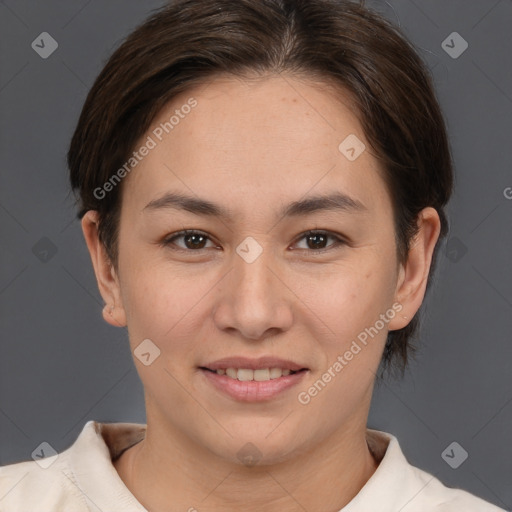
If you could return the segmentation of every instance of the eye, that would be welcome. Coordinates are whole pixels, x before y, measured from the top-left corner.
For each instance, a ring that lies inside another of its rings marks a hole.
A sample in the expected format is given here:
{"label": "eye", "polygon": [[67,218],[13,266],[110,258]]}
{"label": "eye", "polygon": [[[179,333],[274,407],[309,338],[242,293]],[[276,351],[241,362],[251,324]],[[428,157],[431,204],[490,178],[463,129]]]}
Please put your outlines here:
{"label": "eye", "polygon": [[[198,251],[207,248],[205,245],[207,240],[210,240],[206,234],[199,231],[193,230],[184,230],[179,232],[175,233],[168,237],[163,240],[160,245],[166,247],[173,245],[177,245],[177,249],[175,250],[179,250],[188,251],[186,250]],[[184,247],[178,245],[174,242],[179,239],[183,239],[184,243]]]}
{"label": "eye", "polygon": [[[316,230],[310,230],[302,235],[298,240],[306,240],[306,247],[299,248],[302,250],[311,250],[315,252],[324,252],[339,246],[347,244],[344,240],[337,235],[326,231]],[[335,242],[326,247],[325,245],[330,237]]]}
{"label": "eye", "polygon": [[[206,245],[208,241],[211,241],[208,235],[200,231],[194,230],[183,230],[167,237],[159,244],[164,247],[169,247],[174,250],[183,251],[200,251],[208,248]],[[328,231],[316,230],[310,230],[303,234],[298,240],[306,240],[306,247],[298,248],[301,250],[310,250],[317,253],[321,253],[332,249],[341,245],[346,245],[345,241],[337,235]],[[183,240],[185,246],[180,246],[175,241],[181,239]],[[325,245],[330,237],[334,242],[326,247]],[[211,247],[217,247],[214,245]]]}

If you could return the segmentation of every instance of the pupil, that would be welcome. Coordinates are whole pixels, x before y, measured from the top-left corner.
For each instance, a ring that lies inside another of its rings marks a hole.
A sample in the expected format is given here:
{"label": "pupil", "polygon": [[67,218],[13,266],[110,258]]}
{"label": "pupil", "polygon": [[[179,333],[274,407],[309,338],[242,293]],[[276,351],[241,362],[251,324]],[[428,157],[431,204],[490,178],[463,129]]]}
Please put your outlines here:
{"label": "pupil", "polygon": [[[204,242],[204,236],[199,234],[191,234],[186,237],[187,242],[187,246],[191,245],[191,246],[196,248],[201,247]],[[326,240],[326,236],[322,234],[312,234],[308,236],[308,242],[312,242],[311,244],[313,248],[317,248],[322,247]]]}
{"label": "pupil", "polygon": [[316,238],[320,238],[321,239],[320,244],[313,242],[312,246],[313,245],[316,249],[317,248],[323,244],[325,242],[326,236],[322,234],[312,234],[308,236],[308,241],[312,242],[311,241]]}
{"label": "pupil", "polygon": [[[186,240],[189,241],[193,239],[200,238],[204,239],[204,236],[199,234],[189,234],[188,236],[187,234]],[[192,245],[193,249],[194,248],[200,247],[198,246],[202,244],[201,243],[200,241],[198,245],[196,242],[192,242],[190,245]],[[186,244],[188,245],[190,244]],[[202,248],[201,246],[200,248]],[[204,240],[203,241],[204,243]]]}

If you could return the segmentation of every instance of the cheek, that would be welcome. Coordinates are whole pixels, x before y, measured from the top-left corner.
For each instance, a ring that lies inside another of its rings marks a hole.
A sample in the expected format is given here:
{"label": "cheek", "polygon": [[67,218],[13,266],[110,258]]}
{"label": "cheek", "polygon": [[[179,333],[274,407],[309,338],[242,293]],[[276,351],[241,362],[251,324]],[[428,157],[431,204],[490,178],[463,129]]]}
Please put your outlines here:
{"label": "cheek", "polygon": [[123,303],[125,307],[130,337],[134,346],[144,339],[149,338],[164,351],[172,350],[173,355],[182,349],[191,352],[195,340],[200,338],[197,334],[206,314],[210,297],[208,293],[215,282],[214,276],[209,279],[207,274],[192,276],[190,271],[184,272],[176,268],[171,268],[168,263],[157,261],[148,262],[148,258],[138,259],[133,252],[131,257],[126,259],[126,278],[123,284]]}
{"label": "cheek", "polygon": [[360,267],[328,281],[328,287],[324,292],[315,296],[315,303],[310,307],[318,312],[312,332],[317,333],[321,330],[324,334],[317,337],[317,342],[325,353],[324,367],[318,369],[319,374],[330,373],[325,377],[329,380],[328,389],[316,403],[317,408],[328,407],[333,403],[340,403],[340,414],[357,406],[357,402],[368,390],[379,364],[387,336],[389,318],[388,322],[382,322],[381,315],[385,315],[390,311],[391,305],[389,272],[382,266],[377,266],[374,259],[374,263],[365,268]]}
{"label": "cheek", "polygon": [[[361,397],[370,384],[379,364],[387,337],[389,318],[388,322],[383,322],[380,316],[390,310],[392,300],[389,269],[379,261],[387,261],[383,258],[368,258],[368,265],[362,268],[362,257],[358,267],[350,272],[346,269],[327,281],[324,293],[316,295],[316,303],[310,307],[319,313],[311,332],[323,334],[317,336],[317,341],[325,355],[323,363],[326,367],[318,369],[323,372],[330,368],[336,376],[328,386],[333,400],[339,400],[347,406],[351,399],[347,398],[347,392],[350,397]],[[329,401],[326,395],[317,403],[318,407],[326,399],[325,406]]]}
{"label": "cheek", "polygon": [[392,284],[389,269],[382,264],[382,259],[370,255],[356,259],[358,263],[340,265],[320,279],[316,276],[301,277],[297,295],[305,305],[309,306],[311,312],[316,314],[318,322],[326,324],[323,333],[327,328],[346,339],[346,335],[353,335],[355,330],[366,327],[369,322],[373,323],[389,306],[389,302],[392,297]]}

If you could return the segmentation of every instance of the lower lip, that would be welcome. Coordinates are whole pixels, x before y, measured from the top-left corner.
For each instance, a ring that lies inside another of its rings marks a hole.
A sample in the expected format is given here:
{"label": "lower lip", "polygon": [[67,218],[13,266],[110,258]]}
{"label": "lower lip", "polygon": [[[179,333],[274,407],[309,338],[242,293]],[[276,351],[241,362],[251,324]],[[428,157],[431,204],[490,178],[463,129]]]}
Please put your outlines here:
{"label": "lower lip", "polygon": [[296,373],[265,381],[240,381],[208,370],[200,369],[203,374],[214,387],[236,400],[250,402],[257,402],[271,399],[288,389],[298,384],[304,377],[308,370],[300,371]]}

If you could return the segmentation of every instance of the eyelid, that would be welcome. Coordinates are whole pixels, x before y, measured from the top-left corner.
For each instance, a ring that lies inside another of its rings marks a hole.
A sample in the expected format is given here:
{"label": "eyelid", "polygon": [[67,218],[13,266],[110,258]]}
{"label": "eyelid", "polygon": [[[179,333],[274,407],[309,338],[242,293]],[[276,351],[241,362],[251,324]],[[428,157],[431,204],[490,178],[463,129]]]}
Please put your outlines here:
{"label": "eyelid", "polygon": [[300,251],[306,251],[310,253],[317,254],[326,252],[337,248],[344,245],[348,245],[348,242],[340,235],[334,232],[328,230],[318,229],[312,229],[304,232],[299,235],[296,239],[294,243],[295,244],[299,241],[311,235],[324,235],[327,237],[333,238],[335,242],[327,247],[322,249],[297,249]]}
{"label": "eyelid", "polygon": [[[185,229],[180,231],[172,233],[172,234],[163,238],[159,244],[165,248],[169,248],[169,246],[173,245],[173,241],[178,238],[189,235],[199,235],[203,236],[209,240],[213,242],[211,236],[206,233],[199,230],[193,229]],[[199,253],[208,248],[195,249],[186,249],[176,246],[171,248],[173,250],[190,253],[195,252]]]}
{"label": "eyelid", "polygon": [[[310,229],[300,234],[293,243],[293,245],[311,235],[318,234],[333,238],[335,242],[326,248],[320,249],[296,249],[294,250],[304,251],[315,254],[326,252],[338,248],[339,246],[348,245],[348,241],[344,239],[341,235],[331,231],[320,229]],[[208,239],[209,241],[214,242],[209,234],[202,231],[194,229],[185,229],[171,234],[171,235],[165,237],[159,244],[167,249],[172,245],[174,240],[181,237],[189,235],[201,235]],[[192,252],[200,253],[208,248],[207,247],[199,249],[186,249],[176,246],[171,249],[181,252],[194,253]]]}

